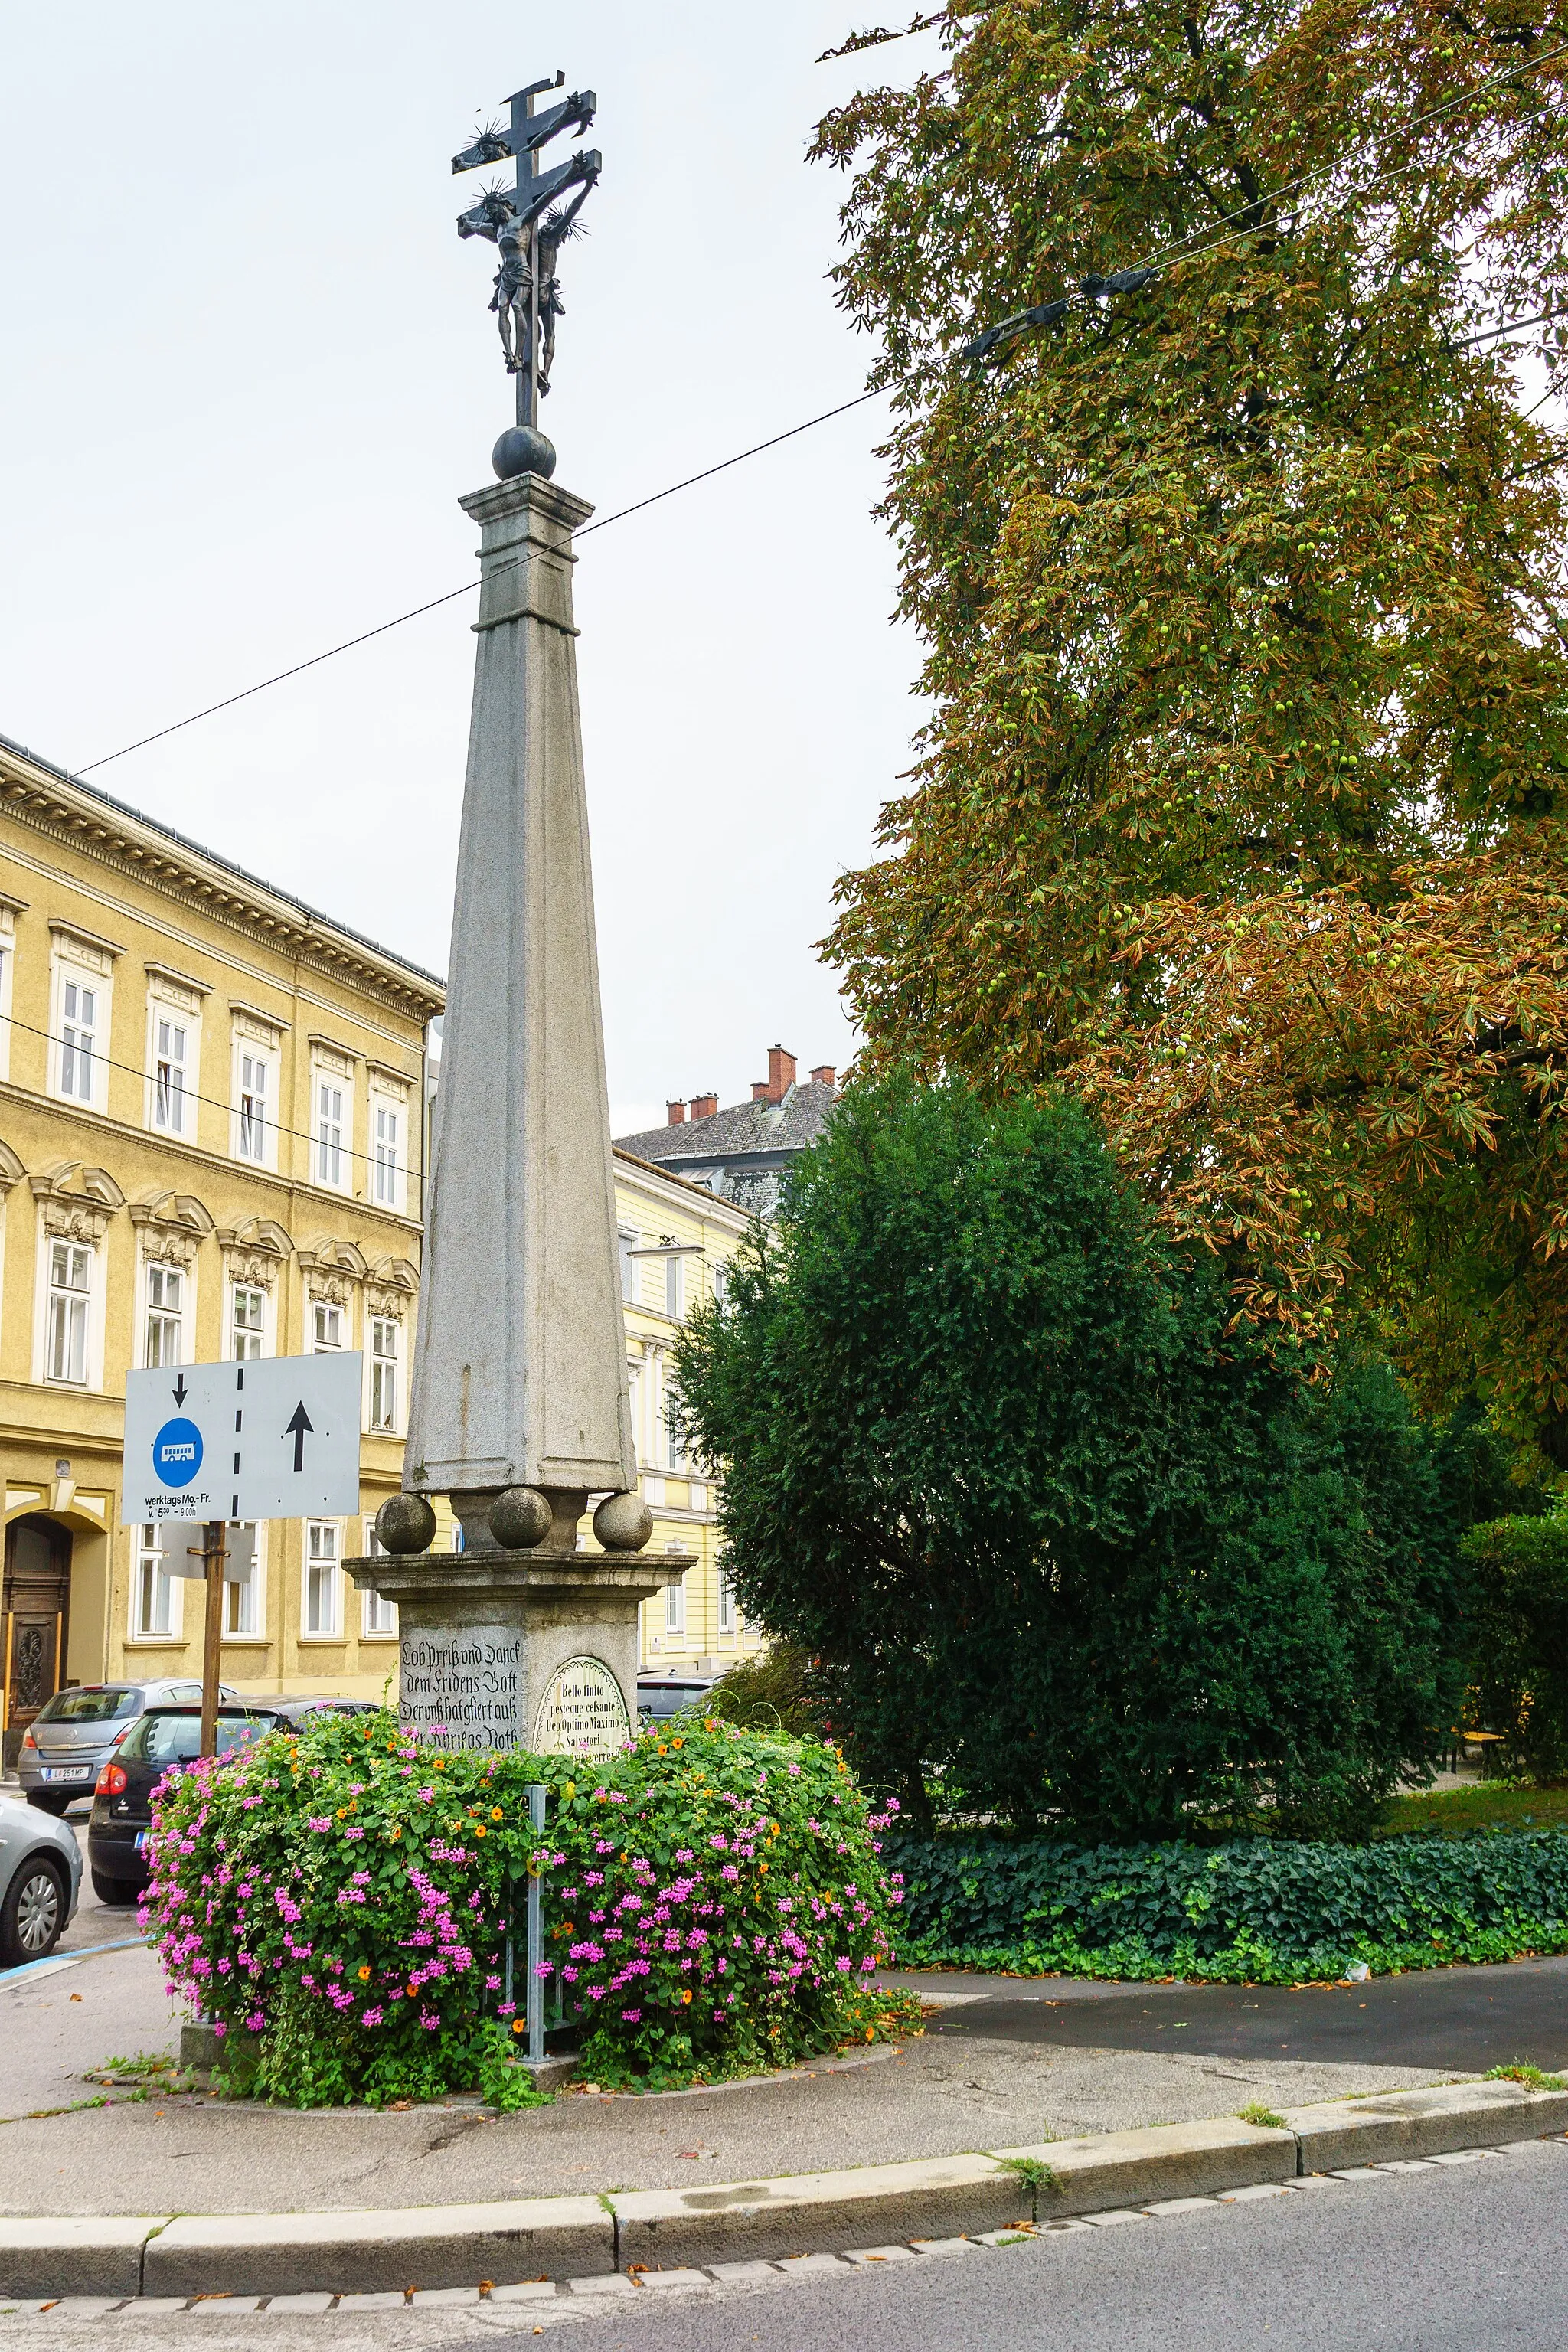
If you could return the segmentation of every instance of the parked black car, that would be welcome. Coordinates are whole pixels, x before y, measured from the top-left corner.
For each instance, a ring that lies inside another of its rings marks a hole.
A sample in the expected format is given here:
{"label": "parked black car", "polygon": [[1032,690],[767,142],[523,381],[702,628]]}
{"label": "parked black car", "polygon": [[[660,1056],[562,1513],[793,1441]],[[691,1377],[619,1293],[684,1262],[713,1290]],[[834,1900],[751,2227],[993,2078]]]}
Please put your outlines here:
{"label": "parked black car", "polygon": [[[149,1707],[99,1775],[88,1832],[88,1858],[94,1893],[106,1905],[131,1906],[140,1899],[149,1874],[145,1849],[152,1819],[152,1792],[170,1769],[193,1761],[200,1752],[200,1706]],[[243,1752],[269,1731],[299,1729],[311,1716],[325,1713],[356,1715],[376,1711],[369,1702],[337,1696],[304,1696],[221,1706],[217,1713],[216,1752],[220,1760]]]}
{"label": "parked black car", "polygon": [[[200,1750],[201,1708],[184,1706],[148,1709],[99,1775],[88,1831],[88,1857],[92,1886],[101,1903],[126,1906],[138,1902],[150,1874],[145,1850],[152,1817],[152,1791],[171,1769],[195,1760]],[[269,1731],[289,1727],[289,1720],[272,1704],[252,1707],[242,1704],[220,1706],[216,1724],[216,1752],[221,1760],[243,1752]]]}

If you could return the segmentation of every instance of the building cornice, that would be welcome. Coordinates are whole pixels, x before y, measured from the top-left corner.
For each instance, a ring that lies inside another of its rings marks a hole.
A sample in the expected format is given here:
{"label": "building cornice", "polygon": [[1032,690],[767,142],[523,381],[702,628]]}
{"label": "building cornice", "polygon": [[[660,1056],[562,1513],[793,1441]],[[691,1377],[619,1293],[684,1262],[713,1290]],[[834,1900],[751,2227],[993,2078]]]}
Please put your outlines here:
{"label": "building cornice", "polygon": [[37,827],[72,839],[88,853],[129,867],[156,886],[332,973],[395,1001],[408,1013],[426,1022],[445,1007],[445,982],[174,831],[0,736],[0,800]]}

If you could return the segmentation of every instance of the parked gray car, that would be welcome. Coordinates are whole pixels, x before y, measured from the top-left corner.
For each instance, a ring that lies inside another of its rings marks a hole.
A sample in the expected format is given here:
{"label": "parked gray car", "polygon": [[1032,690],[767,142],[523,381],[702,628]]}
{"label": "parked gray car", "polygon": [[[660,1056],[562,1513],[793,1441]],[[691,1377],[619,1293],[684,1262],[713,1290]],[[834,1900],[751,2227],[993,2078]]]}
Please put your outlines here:
{"label": "parked gray car", "polygon": [[15,1798],[0,1796],[0,1969],[12,1968],[47,1957],[76,1912],[82,1873],[81,1854],[72,1830],[63,1822],[40,1818],[38,1811]]}
{"label": "parked gray car", "polygon": [[[187,1677],[144,1682],[72,1685],[57,1693],[39,1712],[23,1738],[16,1769],[27,1803],[59,1817],[78,1798],[91,1797],[100,1767],[112,1757],[136,1720],[151,1706],[201,1704],[201,1683]],[[231,1687],[220,1685],[220,1699],[230,1702],[239,1696]]]}

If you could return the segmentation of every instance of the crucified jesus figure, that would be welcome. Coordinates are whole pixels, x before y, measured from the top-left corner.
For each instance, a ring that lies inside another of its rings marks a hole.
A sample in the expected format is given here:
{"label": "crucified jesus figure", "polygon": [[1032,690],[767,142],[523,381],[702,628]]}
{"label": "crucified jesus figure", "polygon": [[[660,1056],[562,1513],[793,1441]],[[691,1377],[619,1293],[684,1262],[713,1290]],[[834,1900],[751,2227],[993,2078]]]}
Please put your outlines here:
{"label": "crucified jesus figure", "polygon": [[[530,226],[510,215],[496,236],[500,262],[490,308],[495,311],[509,372],[516,374],[528,369],[531,338],[537,334],[537,381],[540,395],[548,394],[555,344],[556,321],[564,312],[555,265],[561,245],[576,231],[575,219],[590,192],[591,183],[579,189],[569,206],[555,209]],[[535,249],[538,272],[537,320],[533,315]]]}

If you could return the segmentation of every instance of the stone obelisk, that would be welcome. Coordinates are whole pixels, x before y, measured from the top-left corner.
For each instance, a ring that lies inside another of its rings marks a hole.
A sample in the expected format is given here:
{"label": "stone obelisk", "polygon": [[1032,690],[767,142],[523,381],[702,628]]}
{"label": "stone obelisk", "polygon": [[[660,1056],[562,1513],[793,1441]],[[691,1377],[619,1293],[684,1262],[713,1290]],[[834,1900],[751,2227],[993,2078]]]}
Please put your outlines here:
{"label": "stone obelisk", "polygon": [[[489,191],[458,228],[499,242],[496,310],[518,391],[518,425],[496,444],[497,483],[460,500],[481,530],[476,671],[403,1493],[377,1514],[383,1555],[349,1563],[357,1580],[399,1604],[401,1720],[454,1748],[604,1750],[635,1729],[638,1603],[692,1564],[686,1553],[639,1559],[652,1520],[639,1496],[629,1412],[575,656],[573,534],[593,509],[552,482],[555,453],[534,423],[558,308],[552,259],[575,212],[543,214],[550,190],[594,185],[596,152],[539,175],[536,149],[559,128],[592,120],[593,93],[578,93],[536,118],[538,85],[514,95],[510,132],[491,127],[453,168],[518,156],[518,188]],[[433,1551],[435,1496],[447,1495],[463,1532],[461,1551]],[[595,1496],[596,1549],[580,1549],[579,1524]]]}

